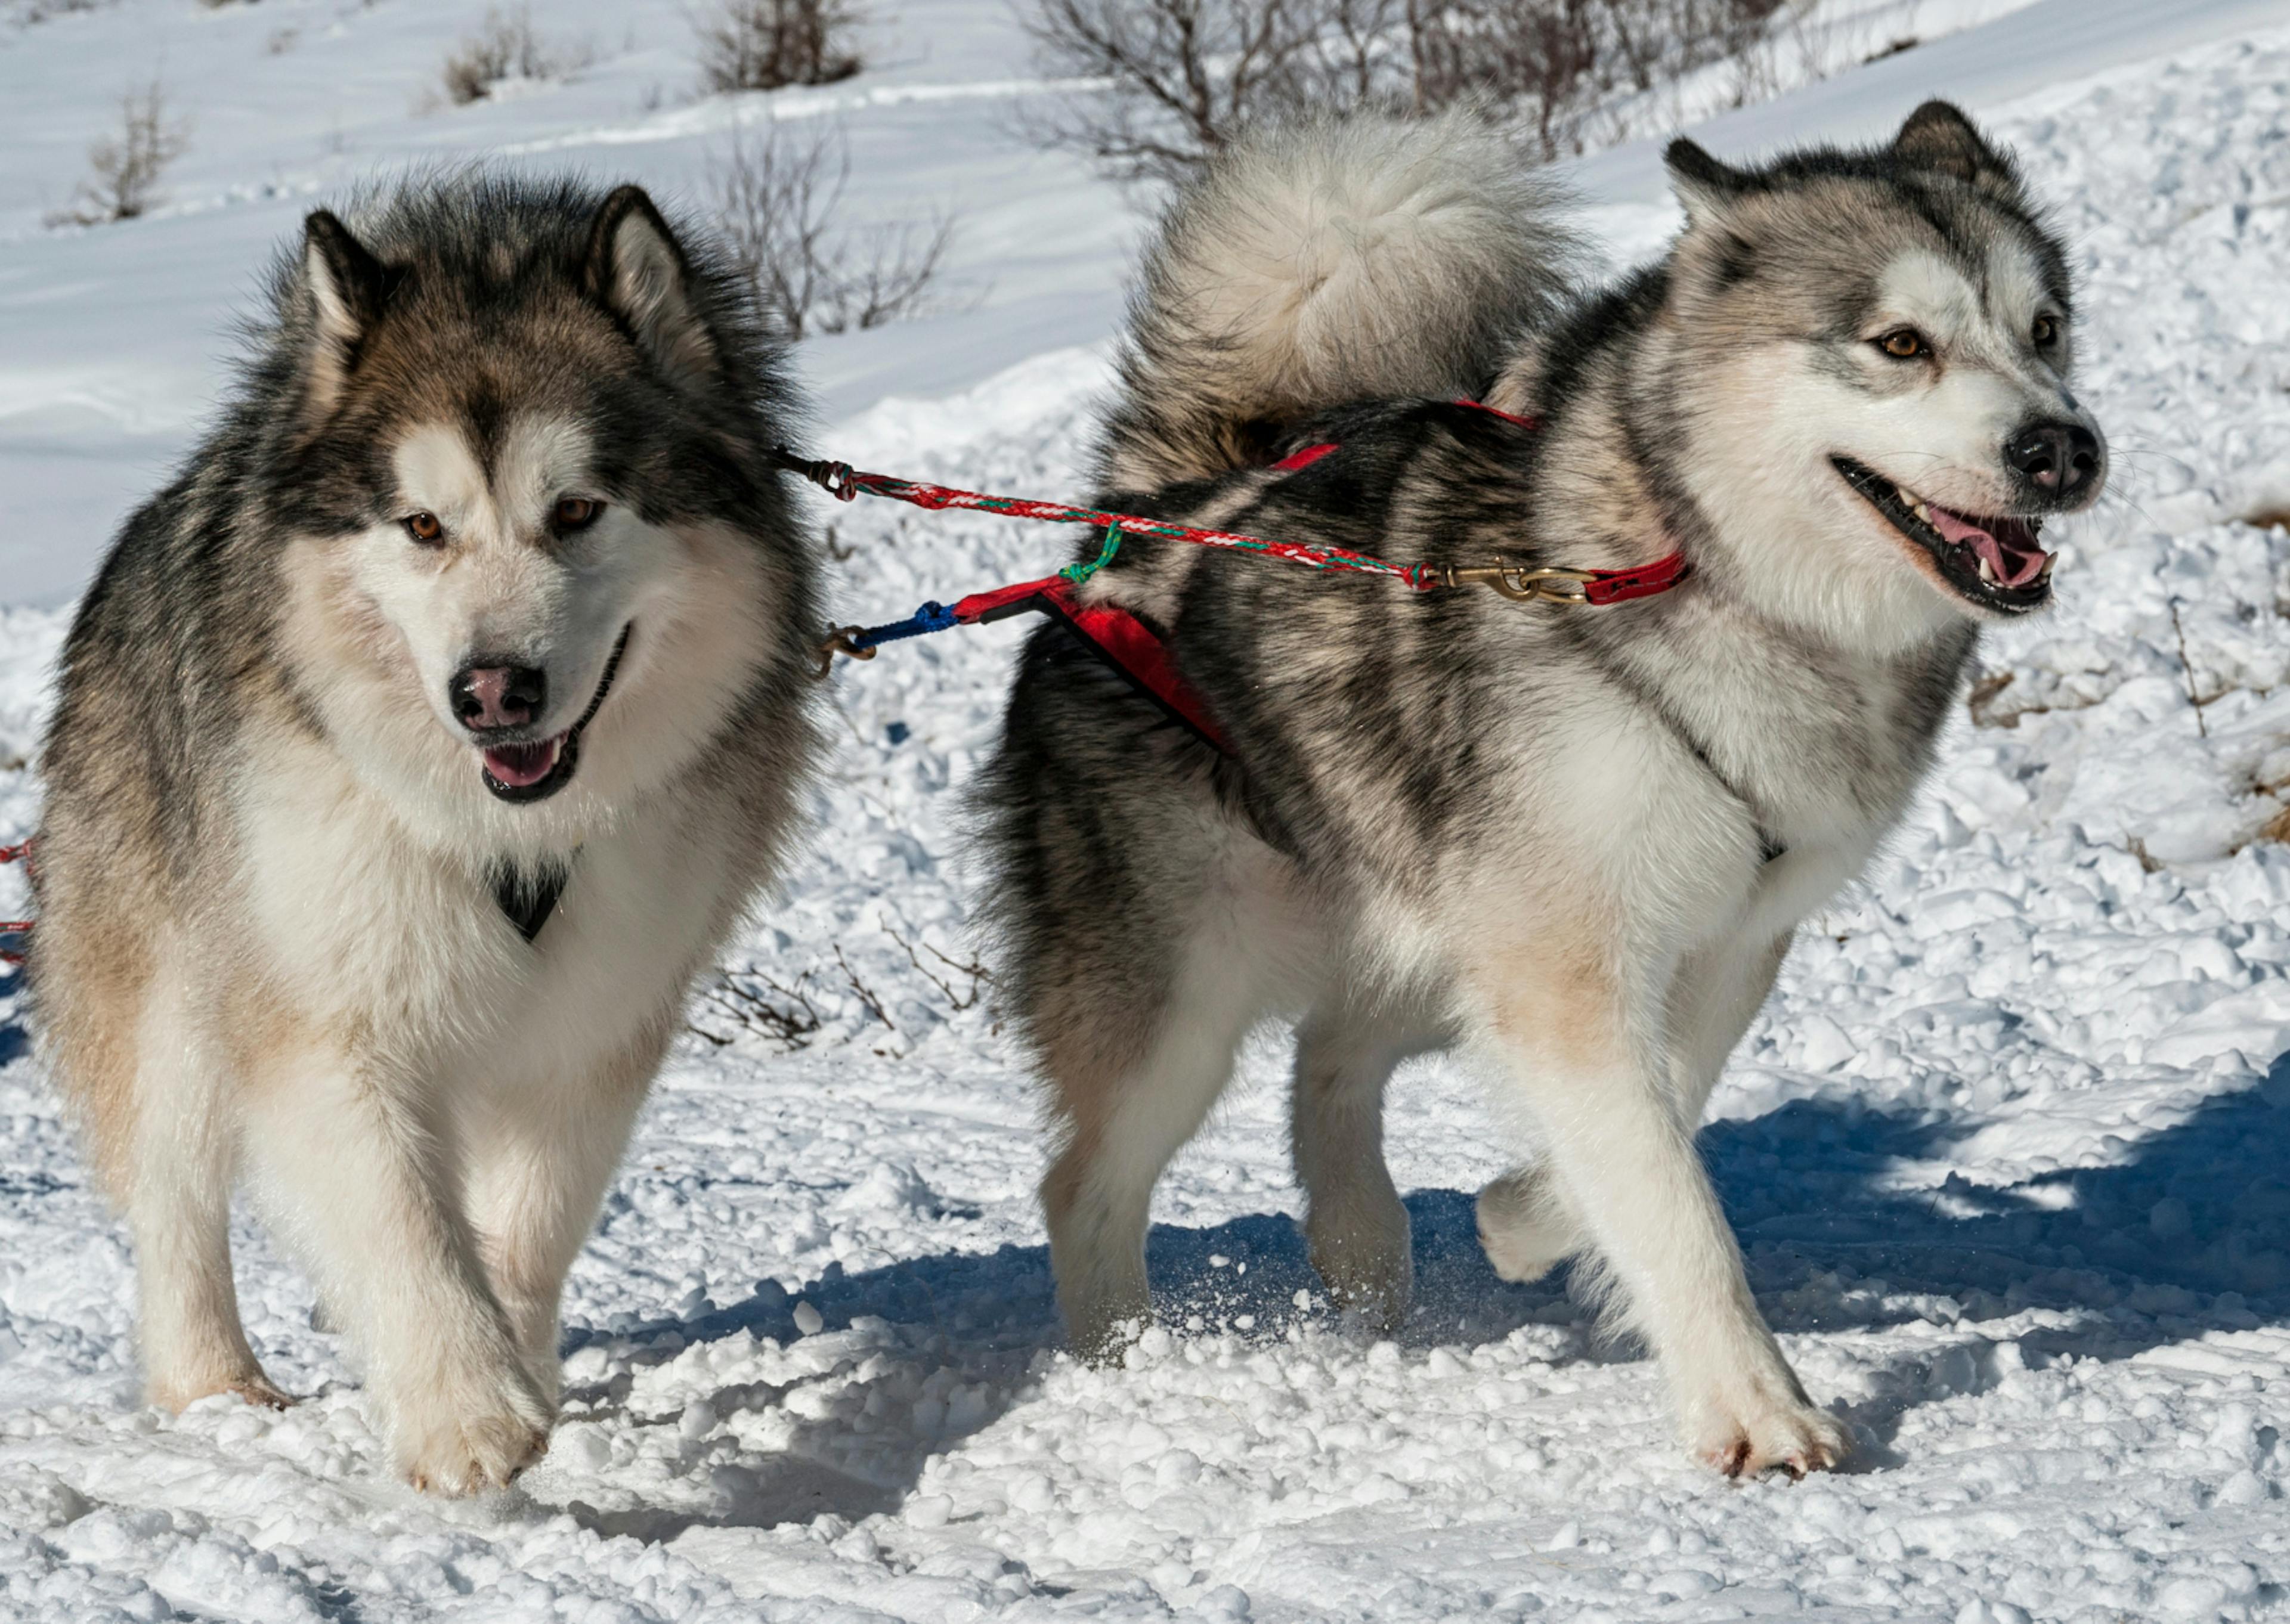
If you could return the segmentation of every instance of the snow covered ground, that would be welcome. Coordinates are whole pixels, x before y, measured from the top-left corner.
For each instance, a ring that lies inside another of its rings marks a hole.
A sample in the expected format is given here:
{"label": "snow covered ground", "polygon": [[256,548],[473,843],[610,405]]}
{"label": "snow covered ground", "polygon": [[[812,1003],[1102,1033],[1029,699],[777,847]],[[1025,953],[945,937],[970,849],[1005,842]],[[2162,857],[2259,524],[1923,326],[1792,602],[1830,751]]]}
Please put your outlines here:
{"label": "snow covered ground", "polygon": [[[1292,1227],[1277,1035],[1161,1190],[1151,1250],[1168,1322],[1114,1372],[1082,1370],[1060,1353],[1037,1213],[1033,1103],[969,956],[959,798],[989,737],[1014,628],[901,646],[836,682],[842,748],[816,802],[820,836],[665,1075],[567,1300],[567,1413],[546,1462],[494,1500],[443,1505],[399,1487],[303,1282],[250,1223],[236,1235],[248,1328],[272,1376],[308,1399],[281,1416],[218,1401],[172,1420],[136,1404],[129,1255],[82,1169],[23,1029],[0,1026],[0,1618],[79,1620],[1333,1619],[2110,1620],[2290,1615],[2290,848],[2260,836],[2290,802],[2290,532],[2246,522],[2290,507],[2290,17],[2279,4],[2054,0],[1955,10],[1995,20],[1707,126],[1720,151],[1886,124],[1926,92],[1960,93],[2014,145],[2069,234],[2086,286],[2086,384],[2118,451],[2118,495],[2073,531],[2055,614],[1993,640],[1934,784],[1891,855],[1803,941],[1717,1096],[1703,1141],[1766,1310],[1810,1388],[1849,1419],[1862,1445],[1854,1470],[1807,1483],[1721,1484],[1670,1442],[1651,1366],[1596,1340],[1561,1284],[1503,1286],[1477,1253],[1470,1193],[1507,1161],[1467,1076],[1426,1063],[1396,1088],[1391,1158],[1414,1217],[1422,1305],[1397,1340],[1364,1340],[1330,1316]],[[877,5],[877,70],[824,93],[694,102],[675,5],[536,5],[543,29],[592,38],[597,60],[571,82],[448,113],[414,108],[477,7],[439,0],[271,0],[209,11],[188,0],[131,0],[0,35],[0,466],[14,500],[1,548],[0,836],[36,820],[29,751],[61,615],[120,513],[195,433],[256,262],[313,200],[377,167],[490,148],[688,188],[736,119],[819,114],[847,119],[868,211],[940,195],[961,209],[968,308],[808,349],[832,452],[862,465],[1014,492],[1069,492],[1134,221],[1077,165],[1014,143],[997,109],[1038,93],[996,0]],[[1041,566],[1063,538],[995,521],[835,508],[843,611],[874,619]],[[47,232],[119,87],[159,68],[198,124],[165,212],[94,232]],[[1628,256],[1669,228],[1645,146],[1581,165],[1598,228]]]}

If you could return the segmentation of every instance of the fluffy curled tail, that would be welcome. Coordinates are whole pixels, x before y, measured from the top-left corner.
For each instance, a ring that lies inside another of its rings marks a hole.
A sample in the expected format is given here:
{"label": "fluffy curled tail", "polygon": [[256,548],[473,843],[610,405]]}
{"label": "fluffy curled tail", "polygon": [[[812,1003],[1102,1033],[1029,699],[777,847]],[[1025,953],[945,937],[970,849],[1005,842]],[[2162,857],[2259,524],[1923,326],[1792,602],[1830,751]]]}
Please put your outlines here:
{"label": "fluffy curled tail", "polygon": [[1257,462],[1285,425],[1316,411],[1364,398],[1477,393],[1493,377],[1509,344],[1565,293],[1579,256],[1576,241],[1555,219],[1562,198],[1500,136],[1467,111],[1411,123],[1377,116],[1303,120],[1262,129],[1227,150],[1174,202],[1162,221],[1132,300],[1117,398],[1101,447],[1101,476],[1113,488],[1152,489]]}

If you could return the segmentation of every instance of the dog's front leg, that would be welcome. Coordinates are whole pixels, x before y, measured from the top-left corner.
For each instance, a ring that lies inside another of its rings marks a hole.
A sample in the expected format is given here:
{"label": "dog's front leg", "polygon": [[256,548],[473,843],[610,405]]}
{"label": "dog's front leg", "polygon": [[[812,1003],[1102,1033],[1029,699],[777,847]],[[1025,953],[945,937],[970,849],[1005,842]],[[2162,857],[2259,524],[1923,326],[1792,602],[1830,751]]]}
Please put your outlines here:
{"label": "dog's front leg", "polygon": [[537,1083],[490,1101],[484,1125],[466,1134],[467,1212],[476,1232],[490,1280],[534,1387],[554,1404],[562,1374],[558,1356],[559,1304],[564,1279],[588,1236],[665,1047],[665,1032],[645,1036],[587,1077],[566,1083]]}
{"label": "dog's front leg", "polygon": [[1847,1452],[1846,1434],[1834,1419],[1812,1405],[1755,1307],[1738,1250],[1677,1108],[1665,1034],[1668,976],[1636,975],[1595,954],[1538,948],[1512,956],[1480,980],[1490,1044],[1547,1140],[1550,1174],[1610,1270],[1630,1320],[1657,1354],[1669,1381],[1690,1449],[1730,1476],[1780,1467],[1797,1474],[1833,1465]]}
{"label": "dog's front leg", "polygon": [[388,1426],[399,1468],[416,1487],[452,1495],[506,1484],[545,1448],[552,1413],[521,1361],[453,1194],[452,1148],[441,1133],[428,1086],[374,1060],[321,1048],[279,1059],[249,1092],[247,1148],[268,1201],[305,1247],[327,1302],[362,1354]]}
{"label": "dog's front leg", "polygon": [[[1786,932],[1761,950],[1728,940],[1689,955],[1672,979],[1669,1004],[1669,1103],[1687,1136],[1694,1134],[1722,1068],[1768,994],[1791,940]],[[1564,1188],[1547,1164],[1538,1163],[1510,1170],[1485,1188],[1476,1204],[1481,1244],[1498,1276],[1512,1282],[1533,1281],[1588,1244],[1582,1219],[1569,1205]]]}

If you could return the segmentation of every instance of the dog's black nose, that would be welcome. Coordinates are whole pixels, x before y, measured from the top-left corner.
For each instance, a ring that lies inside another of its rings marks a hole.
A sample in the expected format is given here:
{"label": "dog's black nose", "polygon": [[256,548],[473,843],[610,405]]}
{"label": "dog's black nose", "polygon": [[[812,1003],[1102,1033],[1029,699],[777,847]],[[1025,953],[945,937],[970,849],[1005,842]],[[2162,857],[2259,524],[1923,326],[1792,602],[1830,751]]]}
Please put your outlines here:
{"label": "dog's black nose", "polygon": [[2021,430],[2005,444],[2005,460],[2044,495],[2065,498],[2078,492],[2096,477],[2101,463],[2099,443],[2094,433],[2079,425],[2062,421],[2036,423]]}
{"label": "dog's black nose", "polygon": [[449,684],[449,701],[453,714],[468,731],[480,733],[525,725],[535,720],[545,708],[546,679],[543,670],[519,666],[471,664],[457,673]]}

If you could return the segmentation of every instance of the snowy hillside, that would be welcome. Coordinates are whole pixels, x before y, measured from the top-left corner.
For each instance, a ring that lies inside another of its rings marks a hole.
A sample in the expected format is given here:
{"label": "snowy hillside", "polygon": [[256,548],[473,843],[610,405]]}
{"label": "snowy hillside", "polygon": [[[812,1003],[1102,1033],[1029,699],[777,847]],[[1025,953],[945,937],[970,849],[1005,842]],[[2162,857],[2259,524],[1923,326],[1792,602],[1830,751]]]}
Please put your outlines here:
{"label": "snowy hillside", "polygon": [[[1015,628],[901,645],[836,679],[839,749],[788,893],[697,1009],[568,1292],[566,1413],[546,1461],[492,1501],[439,1504],[397,1485],[333,1338],[309,1328],[309,1290],[249,1220],[235,1234],[248,1330],[270,1374],[307,1402],[277,1416],[218,1400],[174,1420],[137,1406],[130,1265],[20,1025],[0,1027],[0,1618],[79,1620],[2237,1620],[2290,1616],[2290,847],[2263,836],[2290,796],[2290,5],[2046,0],[1926,7],[1926,44],[1701,128],[1720,153],[1883,129],[1926,93],[1956,94],[2013,146],[2074,245],[2090,399],[2118,453],[2116,494],[2070,528],[2055,613],[1991,641],[1932,789],[1872,879],[1810,931],[1718,1092],[1702,1140],[1766,1313],[1810,1388],[1855,1429],[1855,1469],[1805,1484],[1718,1482],[1672,1444],[1653,1368],[1596,1340],[1561,1284],[1501,1285],[1477,1253],[1470,1195],[1509,1160],[1467,1076],[1434,1063],[1402,1074],[1390,1114],[1391,1164],[1413,1213],[1421,1305],[1397,1340],[1364,1340],[1330,1315],[1292,1226],[1280,1038],[1261,1039],[1228,1108],[1164,1183],[1151,1247],[1167,1321],[1116,1372],[1082,1370],[1060,1352],[1039,1218],[1034,1102],[970,959],[959,799],[989,740]],[[373,171],[491,152],[689,191],[739,120],[838,116],[852,133],[854,206],[878,219],[955,208],[963,308],[805,348],[822,450],[869,468],[1016,493],[1070,493],[1137,219],[1081,165],[1007,134],[1009,104],[1042,94],[999,0],[879,0],[869,71],[830,90],[695,100],[685,20],[670,0],[534,5],[542,30],[594,52],[572,77],[454,110],[418,110],[481,7],[455,0],[124,0],[0,33],[0,476],[13,497],[0,555],[1,840],[36,820],[29,752],[64,612],[116,520],[196,432],[259,262],[315,203]],[[842,618],[873,619],[1038,570],[1066,545],[1054,531],[864,505],[833,509]],[[195,124],[167,205],[137,222],[51,231],[121,90],[160,72]],[[1649,141],[1580,164],[1593,220],[1621,258],[1651,250],[1672,225]]]}

